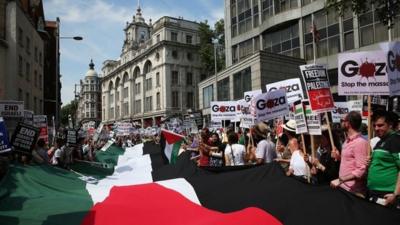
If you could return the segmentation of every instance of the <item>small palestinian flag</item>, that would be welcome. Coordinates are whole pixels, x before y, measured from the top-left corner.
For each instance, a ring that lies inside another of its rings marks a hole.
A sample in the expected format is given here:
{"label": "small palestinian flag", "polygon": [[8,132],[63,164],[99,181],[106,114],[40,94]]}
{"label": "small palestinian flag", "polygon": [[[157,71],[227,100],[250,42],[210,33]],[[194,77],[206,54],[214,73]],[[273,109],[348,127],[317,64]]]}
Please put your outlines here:
{"label": "small palestinian flag", "polygon": [[165,140],[166,143],[165,144],[164,152],[166,156],[171,164],[175,164],[178,156],[179,150],[181,145],[184,141],[184,136],[181,135],[168,130],[162,129],[161,131],[162,135]]}

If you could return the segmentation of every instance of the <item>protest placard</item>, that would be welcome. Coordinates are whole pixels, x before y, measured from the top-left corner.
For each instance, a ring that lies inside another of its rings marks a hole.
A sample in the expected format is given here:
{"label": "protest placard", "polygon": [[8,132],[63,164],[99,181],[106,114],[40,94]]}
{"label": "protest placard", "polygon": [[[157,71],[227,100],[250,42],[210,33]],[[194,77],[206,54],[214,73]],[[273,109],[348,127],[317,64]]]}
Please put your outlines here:
{"label": "protest placard", "polygon": [[268,84],[266,84],[266,88],[267,92],[274,91],[280,89],[285,89],[287,98],[289,104],[294,102],[298,100],[302,100],[304,98],[303,93],[301,82],[299,78],[292,78],[294,79],[289,79],[281,81]]}
{"label": "protest placard", "polygon": [[308,132],[311,135],[320,135],[322,134],[321,129],[321,125],[320,116],[319,114],[312,111],[310,104],[308,100],[304,100],[303,103],[305,107],[305,115],[307,124]]}
{"label": "protest placard", "polygon": [[237,112],[236,105],[237,102],[235,101],[212,101],[211,104],[211,120],[213,121],[226,120],[234,120],[236,117]]}
{"label": "protest placard", "polygon": [[11,143],[12,146],[14,146],[15,150],[24,152],[30,154],[34,147],[36,143],[39,133],[39,129],[33,126],[27,124],[21,123],[19,123],[16,128],[12,136]]}
{"label": "protest placard", "polygon": [[326,112],[330,111],[334,109],[334,101],[330,90],[330,86],[327,71],[325,65],[311,64],[313,65],[304,65],[300,66],[300,68],[303,78],[307,92],[310,106],[313,111],[317,113]]}
{"label": "protest placard", "polygon": [[24,102],[22,101],[0,101],[0,117],[7,118],[19,118],[24,117]]}
{"label": "protest placard", "polygon": [[304,112],[304,108],[302,103],[301,100],[297,100],[299,101],[294,102],[294,106],[295,110],[294,116],[296,123],[296,134],[301,134],[306,133],[308,132],[306,120]]}
{"label": "protest placard", "polygon": [[4,121],[2,117],[0,117],[0,154],[3,153],[10,151],[11,151],[11,146],[9,141],[8,132]]}
{"label": "protest placard", "polygon": [[284,89],[279,89],[279,90],[268,92],[257,96],[253,98],[251,104],[255,105],[254,112],[256,122],[259,122],[277,118],[278,117],[286,115],[289,113],[289,107],[287,102],[286,93]]}

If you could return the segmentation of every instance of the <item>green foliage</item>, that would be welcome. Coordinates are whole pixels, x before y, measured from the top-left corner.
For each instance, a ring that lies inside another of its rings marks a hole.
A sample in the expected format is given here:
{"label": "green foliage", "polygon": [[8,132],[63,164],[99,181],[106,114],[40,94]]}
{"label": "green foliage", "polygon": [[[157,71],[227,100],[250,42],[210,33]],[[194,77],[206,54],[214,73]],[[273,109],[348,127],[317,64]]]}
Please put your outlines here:
{"label": "green foliage", "polygon": [[214,30],[212,30],[207,20],[203,22],[200,22],[199,30],[200,42],[200,47],[199,52],[202,65],[205,71],[209,75],[213,75],[215,72],[214,49],[214,44],[212,43],[212,39],[217,38],[219,39],[219,43],[217,53],[217,72],[225,68],[225,59],[224,48],[225,44],[224,31],[224,20],[222,19],[217,21],[214,26]]}
{"label": "green foliage", "polygon": [[[392,28],[394,24],[395,19],[399,16],[400,8],[400,0],[366,0],[368,1],[362,0],[327,0],[326,8],[334,8],[338,12],[341,17],[346,9],[349,8],[358,16],[366,11],[368,5],[374,4],[376,11],[380,21],[384,24],[388,26],[388,29]],[[389,21],[391,22],[389,25]]]}
{"label": "green foliage", "polygon": [[76,111],[78,107],[78,103],[76,100],[72,100],[71,102],[61,108],[60,117],[60,119],[62,126],[68,126],[68,115],[71,115],[74,119],[75,117]]}

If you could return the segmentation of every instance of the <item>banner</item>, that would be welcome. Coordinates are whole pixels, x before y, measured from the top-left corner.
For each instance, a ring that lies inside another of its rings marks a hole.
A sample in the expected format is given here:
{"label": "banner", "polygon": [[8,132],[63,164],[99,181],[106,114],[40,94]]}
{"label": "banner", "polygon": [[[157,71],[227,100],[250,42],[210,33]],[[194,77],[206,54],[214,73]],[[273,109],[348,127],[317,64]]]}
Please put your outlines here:
{"label": "banner", "polygon": [[78,134],[76,130],[72,129],[68,129],[67,132],[66,137],[67,135],[67,144],[71,145],[69,146],[73,145],[76,145],[77,143],[77,134]]}
{"label": "banner", "polygon": [[388,76],[386,70],[386,55],[384,51],[369,51],[367,52],[343,53],[338,55],[338,91],[339,95],[389,95],[389,87]]}
{"label": "banner", "polygon": [[306,132],[308,132],[306,120],[304,112],[304,108],[302,103],[301,100],[297,100],[299,101],[294,102],[295,113],[294,115],[296,123],[296,134],[308,133]]}
{"label": "banner", "polygon": [[389,93],[391,96],[396,95],[400,95],[400,42],[392,42],[388,43],[386,43],[382,44],[387,46],[384,49],[386,54],[387,64],[387,73],[389,85]]}
{"label": "banner", "polygon": [[349,106],[348,102],[335,102],[335,109],[331,112],[332,122],[335,123],[340,123],[340,120],[343,119],[346,114],[350,112],[349,107]]}
{"label": "banner", "polygon": [[305,114],[307,123],[308,133],[311,135],[320,135],[322,134],[321,127],[321,123],[319,114],[312,111],[309,101],[303,101],[303,103],[305,106]]}
{"label": "banner", "polygon": [[33,125],[33,120],[34,112],[29,110],[24,110],[24,120],[23,122],[30,125]]}
{"label": "banner", "polygon": [[213,121],[226,120],[234,120],[236,117],[237,112],[236,107],[236,101],[212,101],[211,104],[211,120]]}
{"label": "banner", "polygon": [[245,128],[249,128],[254,125],[254,117],[251,113],[251,102],[246,102],[245,98],[237,101],[237,107],[238,111],[237,116],[240,120],[240,122],[241,122],[239,126]]}
{"label": "banner", "polygon": [[334,101],[330,90],[330,86],[327,71],[325,65],[318,65],[314,64],[312,65],[304,65],[300,66],[300,68],[304,81],[308,96],[309,101],[310,103],[311,109],[317,113],[326,112],[330,111],[334,109]]}
{"label": "banner", "polygon": [[287,102],[286,93],[284,89],[280,89],[275,91],[269,92],[259,95],[253,99],[251,104],[255,106],[254,110],[254,114],[257,122],[259,122],[277,118],[278,117],[286,115],[289,113],[289,107]]}
{"label": "banner", "polygon": [[10,151],[11,151],[11,146],[9,141],[8,132],[4,121],[2,117],[0,117],[0,154],[3,153]]}
{"label": "banner", "polygon": [[44,139],[47,144],[48,142],[48,129],[47,116],[45,115],[34,115],[33,118],[33,126],[39,128],[39,139]]}
{"label": "banner", "polygon": [[116,128],[117,132],[116,135],[119,136],[128,136],[130,135],[130,131],[133,127],[132,123],[122,122],[117,122],[116,124]]}
{"label": "banner", "polygon": [[267,92],[268,92],[280,89],[285,89],[287,98],[289,104],[295,102],[295,101],[304,99],[302,86],[299,78],[292,78],[294,79],[289,79],[273,83],[267,84],[266,87]]}
{"label": "banner", "polygon": [[24,102],[22,101],[0,101],[0,117],[7,118],[17,118],[24,117]]}
{"label": "banner", "polygon": [[39,132],[38,128],[32,126],[27,124],[21,123],[19,123],[16,128],[12,136],[11,143],[11,145],[15,147],[15,150],[17,150],[25,152],[31,154],[31,152],[36,144],[39,133]]}

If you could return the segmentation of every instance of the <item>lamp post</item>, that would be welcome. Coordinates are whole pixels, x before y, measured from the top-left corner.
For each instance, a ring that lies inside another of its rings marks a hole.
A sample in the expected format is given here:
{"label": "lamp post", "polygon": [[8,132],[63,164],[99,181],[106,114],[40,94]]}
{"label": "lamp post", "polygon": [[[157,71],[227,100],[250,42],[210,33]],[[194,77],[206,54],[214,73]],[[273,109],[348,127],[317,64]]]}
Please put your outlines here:
{"label": "lamp post", "polygon": [[56,33],[56,78],[55,85],[56,89],[55,98],[55,123],[53,123],[53,127],[58,127],[60,118],[59,112],[60,114],[60,88],[59,84],[60,80],[60,41],[62,39],[70,39],[78,41],[80,41],[84,39],[80,36],[60,36],[60,20],[58,16],[56,19],[57,28]]}
{"label": "lamp post", "polygon": [[219,38],[212,38],[212,42],[214,46],[214,65],[215,81],[215,99],[217,102],[218,98],[218,94],[217,83],[218,82],[217,77],[217,48],[219,44]]}

